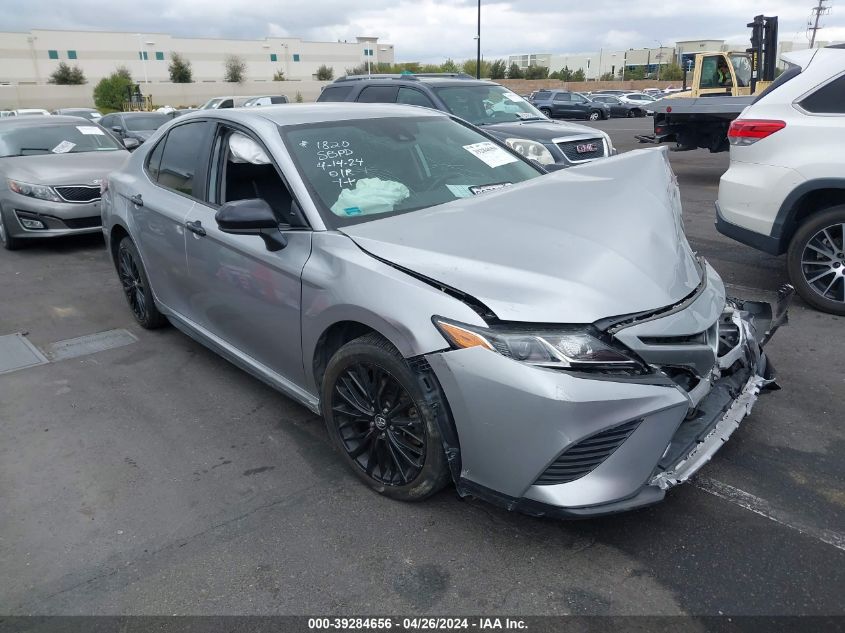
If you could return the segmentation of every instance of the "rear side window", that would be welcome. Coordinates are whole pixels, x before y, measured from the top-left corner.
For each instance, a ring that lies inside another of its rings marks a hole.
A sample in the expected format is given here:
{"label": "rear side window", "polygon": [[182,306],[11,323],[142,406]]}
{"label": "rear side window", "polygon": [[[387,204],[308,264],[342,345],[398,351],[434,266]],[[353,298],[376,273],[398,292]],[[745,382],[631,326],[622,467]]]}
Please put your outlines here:
{"label": "rear side window", "polygon": [[369,86],[364,88],[358,97],[357,101],[364,103],[395,103],[398,91],[398,87],[394,86]]}
{"label": "rear side window", "polygon": [[202,193],[199,189],[199,183],[195,178],[201,164],[208,159],[206,152],[213,124],[206,121],[201,121],[177,126],[169,132],[165,141],[159,169],[157,176],[157,180],[160,185],[192,197],[197,197]]}
{"label": "rear side window", "polygon": [[571,97],[569,93],[557,93],[554,97],[553,101],[558,102],[569,102]]}
{"label": "rear side window", "polygon": [[536,92],[533,97],[536,100],[546,100],[550,98],[552,93],[550,91],[542,90]]}
{"label": "rear side window", "polygon": [[321,93],[317,100],[319,102],[344,102],[352,90],[352,86],[347,85],[345,86],[330,86],[325,88]]}
{"label": "rear side window", "polygon": [[826,84],[802,100],[799,105],[808,112],[822,114],[845,114],[845,74]]}
{"label": "rear side window", "polygon": [[412,88],[400,87],[398,92],[397,103],[403,104],[414,105],[433,108],[434,106],[430,99],[425,94],[418,90]]}

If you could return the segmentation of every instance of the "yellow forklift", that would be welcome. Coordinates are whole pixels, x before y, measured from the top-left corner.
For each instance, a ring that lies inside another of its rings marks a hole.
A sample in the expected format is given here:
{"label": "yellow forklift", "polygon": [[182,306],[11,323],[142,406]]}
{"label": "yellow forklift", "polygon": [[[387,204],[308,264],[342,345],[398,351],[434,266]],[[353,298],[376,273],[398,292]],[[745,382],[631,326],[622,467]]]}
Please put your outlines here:
{"label": "yellow forklift", "polygon": [[675,141],[677,150],[706,148],[713,152],[727,151],[728,147],[727,131],[730,124],[753,99],[773,82],[776,69],[778,18],[758,15],[747,26],[752,29],[751,46],[746,51],[704,52],[696,54],[691,86],[687,87],[685,74],[683,90],[668,96],[654,104],[654,135],[636,137],[641,141],[656,143]]}

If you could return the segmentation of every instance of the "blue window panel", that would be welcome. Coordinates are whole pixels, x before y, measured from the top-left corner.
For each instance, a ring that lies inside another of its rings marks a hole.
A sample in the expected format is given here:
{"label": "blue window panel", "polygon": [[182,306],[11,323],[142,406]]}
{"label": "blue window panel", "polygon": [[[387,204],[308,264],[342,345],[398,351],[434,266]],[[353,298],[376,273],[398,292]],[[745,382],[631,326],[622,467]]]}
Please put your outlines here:
{"label": "blue window panel", "polygon": [[139,51],[139,59],[144,60],[148,60],[148,55],[147,51]]}
{"label": "blue window panel", "polygon": [[300,55],[295,53],[294,55],[293,53],[293,61],[295,62],[299,62],[300,60]]}
{"label": "blue window panel", "polygon": [[69,50],[68,49],[67,54],[68,59],[74,60],[77,59],[77,52],[74,50]]}
{"label": "blue window panel", "polygon": [[49,59],[59,59],[58,51],[56,50],[48,50],[48,55]]}
{"label": "blue window panel", "polygon": [[270,60],[271,62],[275,62],[278,61],[277,54],[275,53],[271,53],[270,56]]}
{"label": "blue window panel", "polygon": [[164,59],[164,53],[159,51],[155,52],[155,59],[161,61],[165,60]]}

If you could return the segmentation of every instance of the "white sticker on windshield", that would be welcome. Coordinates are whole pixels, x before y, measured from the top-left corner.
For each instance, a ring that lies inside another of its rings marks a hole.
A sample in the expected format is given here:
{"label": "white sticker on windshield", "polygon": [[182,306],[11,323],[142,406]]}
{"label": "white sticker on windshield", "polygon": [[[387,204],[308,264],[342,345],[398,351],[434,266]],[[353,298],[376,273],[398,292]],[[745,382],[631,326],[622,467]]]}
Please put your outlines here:
{"label": "white sticker on windshield", "polygon": [[508,99],[511,101],[516,102],[520,102],[525,101],[520,96],[514,93],[510,92],[503,92],[503,97]]}
{"label": "white sticker on windshield", "polygon": [[76,126],[77,130],[84,135],[105,135],[102,129],[98,127],[94,126]]}
{"label": "white sticker on windshield", "polygon": [[70,152],[75,146],[75,144],[71,142],[67,141],[63,141],[52,149],[52,153],[57,153],[57,154]]}
{"label": "white sticker on windshield", "polygon": [[464,146],[462,147],[492,168],[515,162],[519,159],[506,151],[492,142],[488,141]]}
{"label": "white sticker on windshield", "polygon": [[470,190],[470,185],[460,185],[446,184],[447,189],[457,198],[468,198],[473,196],[473,194]]}

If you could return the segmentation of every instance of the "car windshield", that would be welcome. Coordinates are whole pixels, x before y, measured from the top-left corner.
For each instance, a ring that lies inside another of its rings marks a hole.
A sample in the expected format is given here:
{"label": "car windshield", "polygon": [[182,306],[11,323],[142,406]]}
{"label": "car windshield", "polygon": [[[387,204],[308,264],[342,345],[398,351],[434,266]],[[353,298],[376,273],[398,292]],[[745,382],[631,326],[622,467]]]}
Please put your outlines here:
{"label": "car windshield", "polygon": [[81,123],[77,124],[66,124],[17,127],[0,132],[0,157],[52,154],[77,153],[100,151],[113,151],[125,149],[117,141],[107,134],[99,126]]}
{"label": "car windshield", "polygon": [[280,128],[283,138],[327,225],[334,228],[421,209],[480,194],[524,181],[542,174],[541,170],[470,128],[446,117],[398,117],[325,122]]}
{"label": "car windshield", "polygon": [[165,114],[147,114],[149,115],[129,116],[124,117],[127,128],[131,131],[154,130],[170,120]]}
{"label": "car windshield", "polygon": [[437,87],[433,89],[445,104],[451,113],[476,125],[482,125],[503,122],[546,118],[535,107],[518,95],[499,85],[457,85],[453,86]]}

